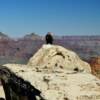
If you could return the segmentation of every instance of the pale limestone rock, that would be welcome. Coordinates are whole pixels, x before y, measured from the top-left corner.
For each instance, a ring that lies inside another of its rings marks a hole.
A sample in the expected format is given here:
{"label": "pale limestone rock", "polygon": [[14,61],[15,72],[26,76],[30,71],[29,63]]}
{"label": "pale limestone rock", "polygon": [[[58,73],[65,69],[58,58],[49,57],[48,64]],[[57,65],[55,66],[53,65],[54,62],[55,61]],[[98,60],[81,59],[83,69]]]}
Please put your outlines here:
{"label": "pale limestone rock", "polygon": [[19,70],[18,71],[19,67],[17,66],[13,67],[9,66],[7,67],[12,71],[16,73],[16,75],[17,75],[21,77],[25,80],[29,81],[31,84],[31,85],[35,86],[35,88],[39,89],[42,93],[41,95],[47,100],[100,100],[100,80],[94,76],[89,73],[84,73],[80,72],[71,74],[65,73],[67,72],[62,73],[54,72],[48,73],[43,71],[39,72],[34,71],[34,69],[30,67],[26,68],[26,67],[24,68],[23,66],[23,72]]}
{"label": "pale limestone rock", "polygon": [[28,66],[35,67],[39,69],[48,69],[53,71],[57,69],[65,70],[74,71],[76,69],[78,69],[80,71],[91,72],[91,69],[89,64],[81,60],[78,55],[74,52],[69,50],[57,45],[43,45],[41,49],[39,49],[37,53],[32,57],[30,59],[28,63]]}
{"label": "pale limestone rock", "polygon": [[3,97],[1,98],[5,98],[5,96],[4,91],[2,86],[0,86],[0,98]]}
{"label": "pale limestone rock", "polygon": [[[46,98],[44,99],[47,100],[100,100],[100,80],[94,76],[90,73],[87,72],[91,72],[90,65],[80,59],[77,55],[77,54],[60,46],[49,45],[45,45],[28,61],[30,62],[26,65],[14,64],[6,64],[7,68],[8,68],[18,76],[19,76],[25,80],[29,81],[30,83],[42,92],[42,97]],[[79,68],[79,71],[74,71],[74,68],[77,68],[75,67]],[[56,67],[55,63],[59,64]],[[48,64],[49,63],[51,64]]]}

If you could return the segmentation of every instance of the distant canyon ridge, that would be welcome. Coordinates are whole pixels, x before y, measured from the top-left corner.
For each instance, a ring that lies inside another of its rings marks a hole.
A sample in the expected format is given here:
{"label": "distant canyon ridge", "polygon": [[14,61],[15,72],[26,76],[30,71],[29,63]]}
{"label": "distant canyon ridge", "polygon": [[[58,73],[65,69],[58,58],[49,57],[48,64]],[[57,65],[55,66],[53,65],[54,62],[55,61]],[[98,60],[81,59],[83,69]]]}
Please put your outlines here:
{"label": "distant canyon ridge", "polygon": [[[45,44],[45,38],[44,36],[40,36],[34,33],[29,34],[24,36],[24,37],[17,39],[13,39],[1,32],[0,33],[0,64],[14,63],[25,64],[26,64],[30,57],[32,57],[35,52],[37,52],[38,49],[44,44]],[[60,45],[66,48],[76,52],[81,58],[82,59],[89,62],[91,58],[95,57],[99,57],[100,55],[100,36],[54,36],[54,44]]]}

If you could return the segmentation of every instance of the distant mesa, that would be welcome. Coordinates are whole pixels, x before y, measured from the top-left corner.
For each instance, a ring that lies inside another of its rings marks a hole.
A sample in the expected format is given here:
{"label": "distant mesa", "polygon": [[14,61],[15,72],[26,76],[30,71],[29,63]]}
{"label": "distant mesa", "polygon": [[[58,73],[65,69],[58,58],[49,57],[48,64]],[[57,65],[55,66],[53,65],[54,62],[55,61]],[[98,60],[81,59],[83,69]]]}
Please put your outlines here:
{"label": "distant mesa", "polygon": [[35,33],[31,33],[24,36],[25,39],[29,39],[36,40],[37,38],[37,40],[42,38],[41,37]]}
{"label": "distant mesa", "polygon": [[9,39],[8,35],[4,34],[5,33],[0,32],[0,39]]}

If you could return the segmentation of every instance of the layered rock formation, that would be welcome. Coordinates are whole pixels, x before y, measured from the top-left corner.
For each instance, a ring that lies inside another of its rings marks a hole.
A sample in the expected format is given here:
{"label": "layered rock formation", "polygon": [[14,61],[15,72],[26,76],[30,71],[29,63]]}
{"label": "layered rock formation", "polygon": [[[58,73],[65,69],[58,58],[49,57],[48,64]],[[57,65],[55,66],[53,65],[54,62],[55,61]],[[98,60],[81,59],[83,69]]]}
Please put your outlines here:
{"label": "layered rock formation", "polygon": [[91,57],[90,61],[89,62],[91,66],[92,70],[92,73],[98,77],[99,79],[100,77],[100,57]]}
{"label": "layered rock formation", "polygon": [[[9,89],[10,87],[11,93],[14,93],[17,100],[100,100],[100,80],[91,74],[91,70],[89,64],[81,60],[76,53],[75,53],[60,46],[54,45],[44,45],[29,61],[27,65],[12,64],[8,64],[4,65],[7,67],[1,67],[0,70],[1,79],[5,80],[5,82],[10,83],[8,82],[15,84],[16,88],[17,89],[13,89],[12,85],[8,86]],[[21,92],[20,96],[20,98],[18,93],[22,90],[26,90],[22,92],[25,92],[26,94],[25,95]],[[30,93],[33,98],[29,99],[30,95]],[[37,90],[38,95],[34,93],[36,93]],[[3,75],[2,73],[3,71]],[[27,83],[28,81],[28,85]]]}

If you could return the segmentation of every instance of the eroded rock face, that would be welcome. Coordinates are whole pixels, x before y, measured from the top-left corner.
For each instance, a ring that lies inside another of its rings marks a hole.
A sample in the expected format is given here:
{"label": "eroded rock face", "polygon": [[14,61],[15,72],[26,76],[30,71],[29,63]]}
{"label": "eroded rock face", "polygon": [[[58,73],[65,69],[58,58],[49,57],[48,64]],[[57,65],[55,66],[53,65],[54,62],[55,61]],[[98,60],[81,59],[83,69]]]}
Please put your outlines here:
{"label": "eroded rock face", "polygon": [[36,96],[37,97],[41,99],[38,100],[44,100],[42,96],[41,95],[41,91],[36,88],[29,83],[31,82],[29,82],[26,80],[25,80],[18,75],[16,75],[16,73],[12,70],[9,68],[4,66],[0,66],[0,76],[1,82],[3,86],[5,94],[5,96],[6,100],[37,100]]}
{"label": "eroded rock face", "polygon": [[[28,68],[24,66],[22,70],[19,65],[19,68],[18,66],[16,67],[12,67],[11,65],[6,68],[8,68],[13,72],[19,77],[20,77],[25,80],[26,80],[33,86],[40,91],[41,91],[41,96],[46,100],[100,100],[100,80],[94,76],[89,73],[77,72],[78,73],[69,74],[66,72],[58,73],[60,72],[48,72],[50,73],[42,71],[40,72],[35,71],[34,68],[30,68],[30,67]],[[38,98],[37,100],[39,100]]]}
{"label": "eroded rock face", "polygon": [[[45,45],[28,61],[30,62],[26,65],[14,64],[6,64],[5,66],[12,72],[17,76],[21,78],[22,80],[27,81],[34,87],[41,92],[41,96],[46,100],[100,100],[100,80],[94,76],[90,73],[91,71],[89,64],[81,60],[77,55],[77,54],[60,46],[49,45]],[[36,100],[40,100],[38,97]],[[18,81],[17,78],[16,81]]]}
{"label": "eroded rock face", "polygon": [[100,57],[92,57],[89,62],[91,66],[92,72],[92,73],[98,77],[99,79],[100,77]]}
{"label": "eroded rock face", "polygon": [[32,57],[30,59],[28,63],[28,67],[29,66],[35,67],[34,66],[39,69],[44,69],[55,70],[57,69],[62,70],[66,70],[75,71],[73,70],[80,71],[91,72],[91,69],[89,64],[81,60],[78,55],[74,52],[64,48],[60,46],[54,45],[43,45],[43,47]]}

